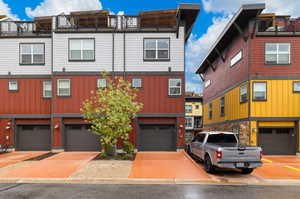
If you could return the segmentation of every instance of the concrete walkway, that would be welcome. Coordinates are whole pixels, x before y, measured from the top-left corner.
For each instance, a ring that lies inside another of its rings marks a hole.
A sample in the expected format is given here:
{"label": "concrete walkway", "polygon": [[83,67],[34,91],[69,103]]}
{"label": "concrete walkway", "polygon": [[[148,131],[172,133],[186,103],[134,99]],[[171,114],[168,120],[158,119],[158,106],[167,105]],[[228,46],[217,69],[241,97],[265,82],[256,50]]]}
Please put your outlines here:
{"label": "concrete walkway", "polygon": [[30,152],[15,152],[0,154],[0,168],[3,167],[10,165],[15,164],[22,161],[26,160],[43,155],[49,152],[32,152],[28,151]]}

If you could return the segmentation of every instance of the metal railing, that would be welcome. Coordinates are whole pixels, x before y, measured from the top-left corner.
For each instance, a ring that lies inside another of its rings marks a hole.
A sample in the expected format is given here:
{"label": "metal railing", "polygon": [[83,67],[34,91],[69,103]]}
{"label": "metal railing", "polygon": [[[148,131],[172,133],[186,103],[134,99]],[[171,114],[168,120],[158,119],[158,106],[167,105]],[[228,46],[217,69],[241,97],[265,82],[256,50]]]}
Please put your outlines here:
{"label": "metal railing", "polygon": [[0,21],[0,35],[9,35],[13,34],[13,35],[32,34],[47,33],[51,32],[51,30],[43,29],[42,27],[38,27],[35,22],[29,21]]}
{"label": "metal railing", "polygon": [[273,25],[273,21],[270,19],[258,19],[257,22],[257,32],[266,32],[275,33],[284,32],[282,33],[289,32],[291,33],[300,32],[300,22],[298,21],[291,21],[286,25],[285,26]]}

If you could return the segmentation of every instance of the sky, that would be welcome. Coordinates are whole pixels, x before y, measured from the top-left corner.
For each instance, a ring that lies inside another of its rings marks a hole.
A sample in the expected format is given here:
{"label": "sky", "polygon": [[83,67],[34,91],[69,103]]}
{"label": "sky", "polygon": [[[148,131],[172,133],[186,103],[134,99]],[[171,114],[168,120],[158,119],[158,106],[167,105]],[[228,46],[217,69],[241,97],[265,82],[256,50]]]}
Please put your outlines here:
{"label": "sky", "polygon": [[178,3],[199,3],[201,6],[201,10],[196,22],[194,25],[192,33],[186,45],[186,52],[185,56],[186,62],[186,90],[198,93],[202,93],[202,83],[200,77],[194,73],[201,63],[218,36],[222,31],[226,25],[242,4],[257,3],[266,3],[266,8],[265,12],[273,12],[278,14],[289,15],[293,17],[300,17],[300,0],[153,0],[149,1],[143,0],[0,0],[0,15],[7,15],[12,18],[20,20],[30,20],[36,16],[56,15],[63,12],[66,13],[72,11],[106,9],[116,14],[119,12],[125,12],[125,14],[138,14],[139,11],[150,10],[171,9],[176,8]]}

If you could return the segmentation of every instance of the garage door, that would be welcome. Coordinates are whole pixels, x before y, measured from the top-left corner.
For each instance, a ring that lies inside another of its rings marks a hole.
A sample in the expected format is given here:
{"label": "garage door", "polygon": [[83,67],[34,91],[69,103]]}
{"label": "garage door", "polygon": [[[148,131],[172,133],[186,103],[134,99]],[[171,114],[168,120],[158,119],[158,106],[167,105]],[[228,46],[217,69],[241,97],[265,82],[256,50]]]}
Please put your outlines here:
{"label": "garage door", "polygon": [[293,128],[260,128],[259,131],[258,142],[259,146],[261,146],[265,155],[295,155],[296,153],[296,136]]}
{"label": "garage door", "polygon": [[50,125],[21,125],[17,127],[17,140],[16,148],[17,150],[26,151],[46,151],[51,149],[51,134]]}
{"label": "garage door", "polygon": [[65,137],[65,150],[68,151],[100,151],[99,136],[96,135],[88,131],[89,126],[87,125],[68,125],[66,126]]}
{"label": "garage door", "polygon": [[176,151],[177,147],[176,146],[177,141],[176,140],[177,136],[175,128],[175,125],[165,125],[159,124],[161,125],[145,124],[140,124],[139,126],[138,145],[138,150],[141,151]]}

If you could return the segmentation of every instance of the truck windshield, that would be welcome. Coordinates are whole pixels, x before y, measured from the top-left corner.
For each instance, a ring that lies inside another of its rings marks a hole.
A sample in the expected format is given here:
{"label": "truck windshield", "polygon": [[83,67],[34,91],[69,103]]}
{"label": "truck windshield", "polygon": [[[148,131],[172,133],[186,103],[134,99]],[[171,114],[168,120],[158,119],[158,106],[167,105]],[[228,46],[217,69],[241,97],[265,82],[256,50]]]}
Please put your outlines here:
{"label": "truck windshield", "polygon": [[208,136],[207,143],[237,143],[236,137],[232,134],[212,134]]}

